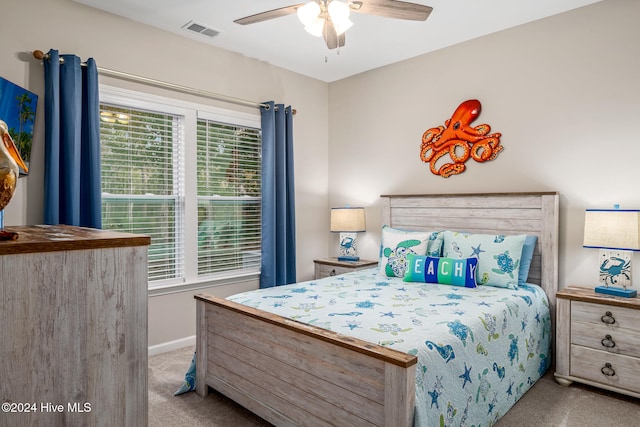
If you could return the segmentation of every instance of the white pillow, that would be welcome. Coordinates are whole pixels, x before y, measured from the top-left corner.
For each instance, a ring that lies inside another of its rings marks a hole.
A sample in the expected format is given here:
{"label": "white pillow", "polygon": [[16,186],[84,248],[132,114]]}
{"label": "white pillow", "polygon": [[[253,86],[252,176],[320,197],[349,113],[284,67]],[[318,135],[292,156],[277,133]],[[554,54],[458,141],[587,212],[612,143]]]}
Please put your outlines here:
{"label": "white pillow", "polygon": [[409,263],[407,256],[410,252],[416,255],[427,255],[436,257],[440,256],[441,249],[443,240],[441,231],[416,231],[395,229],[385,225],[382,230],[379,265],[381,275],[388,277],[399,277],[404,278],[405,273]]}
{"label": "white pillow", "polygon": [[442,251],[444,257],[455,258],[469,258],[474,257],[478,259],[478,264],[476,272],[476,280],[478,284],[505,288],[518,289],[519,268],[526,235],[514,235],[510,236],[466,233],[447,230],[442,233],[444,238]]}

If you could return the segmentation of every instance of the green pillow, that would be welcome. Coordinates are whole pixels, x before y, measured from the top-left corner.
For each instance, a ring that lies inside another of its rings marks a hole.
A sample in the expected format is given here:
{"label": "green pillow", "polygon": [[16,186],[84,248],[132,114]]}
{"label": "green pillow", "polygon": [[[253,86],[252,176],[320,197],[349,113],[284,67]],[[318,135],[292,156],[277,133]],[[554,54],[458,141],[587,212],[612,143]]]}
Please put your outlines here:
{"label": "green pillow", "polygon": [[472,288],[477,287],[476,278],[476,273],[478,262],[477,258],[458,259],[441,257],[421,256],[410,254],[407,256],[409,264],[404,277],[404,281],[411,282],[417,282],[434,283]]}
{"label": "green pillow", "polygon": [[478,258],[478,266],[476,276],[478,285],[485,285],[505,288],[518,289],[519,269],[521,261],[522,251],[526,235],[516,235],[510,236],[464,233],[444,230],[443,256],[451,258]]}

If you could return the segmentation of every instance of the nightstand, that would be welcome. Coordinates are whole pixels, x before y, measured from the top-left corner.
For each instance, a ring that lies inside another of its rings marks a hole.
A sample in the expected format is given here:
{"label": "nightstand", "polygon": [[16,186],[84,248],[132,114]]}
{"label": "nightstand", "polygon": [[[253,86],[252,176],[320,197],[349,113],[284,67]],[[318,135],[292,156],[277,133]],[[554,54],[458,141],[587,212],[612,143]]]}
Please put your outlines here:
{"label": "nightstand", "polygon": [[556,346],[556,379],[559,384],[567,386],[575,381],[635,397],[640,397],[640,327],[640,299],[615,297],[595,293],[592,288],[570,286],[557,293]]}
{"label": "nightstand", "polygon": [[378,261],[363,260],[355,261],[340,261],[336,258],[328,258],[322,259],[314,260],[315,268],[315,279],[338,275],[358,270],[374,267],[378,264]]}

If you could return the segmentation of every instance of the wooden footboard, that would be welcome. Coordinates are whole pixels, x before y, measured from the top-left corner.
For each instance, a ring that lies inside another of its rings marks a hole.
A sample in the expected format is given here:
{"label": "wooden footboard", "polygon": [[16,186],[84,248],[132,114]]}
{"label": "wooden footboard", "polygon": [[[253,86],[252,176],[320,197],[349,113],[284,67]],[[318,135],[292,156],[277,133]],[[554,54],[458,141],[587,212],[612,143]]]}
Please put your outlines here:
{"label": "wooden footboard", "polygon": [[415,402],[415,373],[417,358],[408,354],[342,335],[209,295],[196,295],[197,305],[197,375],[196,382],[198,395],[205,396],[210,386],[270,422],[278,426],[380,426],[395,427],[412,425]]}

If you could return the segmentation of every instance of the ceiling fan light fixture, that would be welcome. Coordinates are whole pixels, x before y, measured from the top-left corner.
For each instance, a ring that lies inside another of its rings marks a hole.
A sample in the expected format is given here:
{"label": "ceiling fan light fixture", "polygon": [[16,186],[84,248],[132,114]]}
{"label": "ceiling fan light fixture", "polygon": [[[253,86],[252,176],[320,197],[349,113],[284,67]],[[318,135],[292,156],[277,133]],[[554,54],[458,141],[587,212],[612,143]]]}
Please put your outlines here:
{"label": "ceiling fan light fixture", "polygon": [[328,4],[327,8],[329,15],[334,23],[343,21],[348,20],[350,12],[350,8],[346,2],[341,1],[337,0],[333,0]]}
{"label": "ceiling fan light fixture", "polygon": [[[336,49],[345,45],[345,32],[353,26],[353,22],[349,18],[351,10],[364,14],[375,15],[383,17],[414,21],[425,21],[432,11],[432,7],[400,0],[306,0],[304,4],[295,4],[266,11],[234,20],[233,22],[242,25],[254,24],[276,18],[297,14],[306,31],[315,36],[322,37],[328,49]],[[367,7],[363,7],[366,2]]]}
{"label": "ceiling fan light fixture", "polygon": [[352,25],[353,27],[353,22],[349,18],[350,13],[350,9],[349,5],[345,2],[337,0],[333,0],[328,4],[327,8],[330,18],[334,25],[335,30],[337,35],[340,35],[347,31]]}
{"label": "ceiling fan light fixture", "polygon": [[335,30],[337,35],[340,35],[347,31],[352,25],[353,27],[353,22],[347,18],[343,20],[338,22],[331,20],[333,21]]}
{"label": "ceiling fan light fixture", "polygon": [[317,17],[313,22],[308,25],[304,27],[307,32],[312,35],[316,37],[320,37],[323,35],[323,31],[325,24],[325,20],[322,18]]}
{"label": "ceiling fan light fixture", "polygon": [[297,9],[297,16],[301,23],[305,25],[305,27],[312,25],[319,17],[321,13],[320,6],[315,1],[311,1]]}

